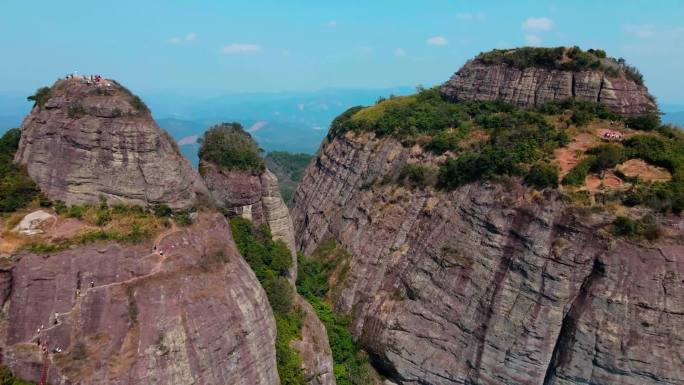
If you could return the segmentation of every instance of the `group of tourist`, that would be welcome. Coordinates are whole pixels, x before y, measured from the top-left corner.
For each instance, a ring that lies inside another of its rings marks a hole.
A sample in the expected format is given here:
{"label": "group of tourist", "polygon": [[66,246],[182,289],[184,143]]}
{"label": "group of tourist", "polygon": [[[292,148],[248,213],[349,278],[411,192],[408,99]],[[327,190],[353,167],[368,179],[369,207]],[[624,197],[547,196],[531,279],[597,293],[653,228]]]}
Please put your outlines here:
{"label": "group of tourist", "polygon": [[603,139],[610,141],[621,141],[623,138],[623,134],[619,132],[611,130],[608,130],[603,133]]}
{"label": "group of tourist", "polygon": [[107,87],[111,87],[111,83],[107,82],[102,82],[105,80],[102,76],[98,74],[87,76],[78,75],[76,71],[72,74],[67,74],[65,78],[66,80],[73,79],[79,79],[83,83],[89,85],[103,85]]}

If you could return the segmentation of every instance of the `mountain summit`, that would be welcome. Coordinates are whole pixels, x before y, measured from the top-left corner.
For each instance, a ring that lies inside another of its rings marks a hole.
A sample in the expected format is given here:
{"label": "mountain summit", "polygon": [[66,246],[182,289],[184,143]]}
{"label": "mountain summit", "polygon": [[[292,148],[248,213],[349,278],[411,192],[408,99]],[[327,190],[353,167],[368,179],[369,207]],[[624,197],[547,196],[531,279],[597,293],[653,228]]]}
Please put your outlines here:
{"label": "mountain summit", "polygon": [[22,134],[15,161],[26,168],[30,176],[50,199],[63,201],[69,204],[95,203],[102,199],[112,203],[151,204],[166,204],[173,208],[188,208],[194,204],[199,194],[206,194],[206,188],[188,162],[180,153],[173,139],[157,125],[143,101],[115,81],[100,78],[71,77],[57,81],[52,87],[43,87],[29,100],[35,100],[35,106],[21,126]]}
{"label": "mountain summit", "polygon": [[606,105],[614,112],[623,116],[643,115],[655,111],[656,107],[653,98],[644,85],[642,76],[637,69],[626,64],[623,59],[608,58],[603,50],[593,50],[583,51],[576,47],[541,48],[525,47],[505,50],[495,50],[481,54],[468,62],[445,83],[441,87],[442,96],[455,101],[467,101],[471,100],[486,101],[500,100],[521,107],[539,106],[551,101],[557,101],[571,98],[581,101],[599,102]]}

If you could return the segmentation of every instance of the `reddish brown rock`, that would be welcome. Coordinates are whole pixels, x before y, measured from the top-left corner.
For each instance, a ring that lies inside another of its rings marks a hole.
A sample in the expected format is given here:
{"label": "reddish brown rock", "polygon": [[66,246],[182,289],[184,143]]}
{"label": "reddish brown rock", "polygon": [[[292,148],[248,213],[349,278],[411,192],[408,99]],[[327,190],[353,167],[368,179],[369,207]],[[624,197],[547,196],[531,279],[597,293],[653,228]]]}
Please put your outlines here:
{"label": "reddish brown rock", "polygon": [[[279,383],[275,360],[275,322],[266,297],[256,278],[234,247],[227,221],[219,214],[201,214],[197,223],[186,229],[169,232],[159,239],[158,249],[163,251],[163,257],[152,250],[152,243],[134,246],[109,243],[86,246],[50,254],[23,253],[17,256],[11,274],[11,292],[8,306],[4,306],[1,327],[3,360],[21,377],[37,382],[42,362],[36,340],[49,341],[50,349],[61,348],[63,352],[50,354],[50,384],[256,384],[271,385]],[[4,293],[7,283],[5,272],[0,284]]]}
{"label": "reddish brown rock", "polygon": [[380,370],[394,383],[415,385],[488,384],[684,384],[684,248],[684,222],[681,217],[659,219],[668,236],[650,246],[602,236],[600,230],[614,219],[606,214],[582,216],[567,206],[554,191],[540,197],[513,180],[507,184],[470,184],[449,193],[431,190],[408,190],[398,185],[375,183],[408,162],[437,163],[431,154],[404,148],[396,139],[349,134],[345,137],[329,137],[307,170],[292,199],[292,213],[298,249],[308,254],[330,236],[351,254],[350,269],[336,288],[336,310],[351,315],[353,335],[371,355]]}
{"label": "reddish brown rock", "polygon": [[14,161],[26,167],[30,176],[51,199],[64,201],[69,204],[96,203],[102,198],[112,203],[130,203],[139,205],[156,204],[167,204],[173,208],[184,209],[195,205],[200,197],[208,195],[206,188],[188,162],[180,153],[173,139],[157,125],[144,105],[121,86],[109,80],[104,80],[98,85],[89,85],[75,79],[57,81],[51,88],[51,97],[41,106],[35,106],[21,125],[22,136]]}
{"label": "reddish brown rock", "polygon": [[[231,215],[243,216],[257,225],[268,225],[274,239],[283,241],[291,251],[293,263],[289,273],[290,282],[294,285],[297,271],[297,255],[294,243],[294,231],[289,211],[280,194],[277,177],[268,169],[261,173],[221,168],[210,162],[200,160],[200,170],[205,182],[218,205]],[[317,317],[314,310],[300,295],[296,294],[296,303],[304,317],[300,340],[292,341],[292,346],[298,351],[302,359],[305,378],[309,385],[334,385],[333,360],[325,327]]]}
{"label": "reddish brown rock", "polygon": [[625,116],[641,115],[655,111],[656,106],[646,87],[627,79],[623,70],[615,77],[608,76],[604,71],[598,70],[575,71],[551,69],[536,67],[518,68],[504,63],[486,64],[477,58],[468,62],[446,82],[441,87],[441,94],[452,101],[489,101],[500,100],[520,107],[534,107],[552,101],[574,98],[579,100],[603,103],[619,114]]}

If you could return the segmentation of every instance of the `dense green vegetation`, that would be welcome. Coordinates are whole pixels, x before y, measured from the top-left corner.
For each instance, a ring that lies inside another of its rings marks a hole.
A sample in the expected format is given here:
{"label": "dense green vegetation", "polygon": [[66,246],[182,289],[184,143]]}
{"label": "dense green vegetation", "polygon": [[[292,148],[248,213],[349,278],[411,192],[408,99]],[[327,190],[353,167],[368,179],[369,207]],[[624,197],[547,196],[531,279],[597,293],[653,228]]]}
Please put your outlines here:
{"label": "dense green vegetation", "polygon": [[[354,341],[349,330],[351,320],[349,316],[336,314],[327,300],[330,290],[328,279],[340,265],[344,265],[343,260],[349,256],[338,246],[334,240],[330,240],[321,244],[311,257],[305,257],[300,255],[297,285],[298,292],[304,296],[312,305],[316,312],[318,317],[325,325],[333,355],[335,377],[337,385],[366,385],[372,383],[373,371],[367,356]],[[337,277],[343,280],[343,275]]]}
{"label": "dense green vegetation", "polygon": [[302,178],[305,168],[307,167],[313,156],[305,153],[293,153],[282,151],[273,151],[268,154],[267,157],[273,163],[280,167],[286,172],[291,175],[292,181],[298,181]]}
{"label": "dense green vegetation", "polygon": [[5,212],[12,212],[29,204],[39,193],[39,189],[27,174],[25,170],[15,165],[13,159],[19,143],[21,133],[20,130],[15,128],[8,131],[0,138],[0,213]]}
{"label": "dense green vegetation", "polygon": [[661,233],[660,229],[654,216],[650,215],[647,215],[637,220],[636,220],[623,216],[618,216],[614,221],[612,231],[614,235],[629,237],[641,237],[652,241],[657,239],[660,237]]}
{"label": "dense green vegetation", "polygon": [[273,241],[270,231],[265,225],[255,229],[250,221],[242,218],[237,217],[231,219],[230,223],[233,237],[240,252],[255,273],[266,293],[274,313],[277,327],[276,354],[278,371],[282,385],[301,385],[305,383],[301,366],[301,359],[296,351],[289,345],[291,341],[301,336],[302,316],[300,312],[294,305],[294,290],[285,276],[292,265],[292,258],[286,245],[281,241]]}
{"label": "dense green vegetation", "polygon": [[282,151],[269,152],[265,159],[269,169],[278,176],[279,188],[283,199],[287,204],[291,199],[292,195],[297,184],[301,179],[306,168],[313,157],[312,155],[304,153],[293,153]]}
{"label": "dense green vegetation", "polygon": [[226,169],[234,169],[262,173],[265,169],[265,164],[263,159],[260,155],[261,151],[249,133],[247,133],[239,123],[223,123],[212,127],[206,131],[200,141],[199,158],[204,161],[208,161]]}
{"label": "dense green vegetation", "polygon": [[[449,159],[441,166],[438,180],[441,187],[451,189],[474,181],[491,179],[499,175],[521,175],[534,174],[524,178],[534,185],[539,185],[540,179],[538,174],[543,170],[548,173],[551,168],[549,160],[556,148],[565,145],[568,140],[566,132],[551,125],[545,120],[543,115],[537,112],[514,109],[509,109],[499,113],[479,116],[477,122],[479,126],[487,130],[490,138],[475,148],[459,153],[459,157]],[[531,169],[527,166],[533,163],[537,165]]]}
{"label": "dense green vegetation", "polygon": [[[614,113],[601,104],[571,100],[549,103],[537,109],[524,110],[501,102],[475,102],[453,103],[444,100],[437,89],[428,89],[411,96],[391,98],[368,108],[353,107],[332,122],[331,133],[338,134],[349,130],[360,131],[372,131],[379,135],[391,135],[405,142],[422,141],[426,148],[437,153],[453,151],[458,157],[448,159],[440,168],[438,182],[441,187],[451,189],[473,181],[491,179],[498,175],[521,175],[530,185],[540,188],[557,186],[552,179],[555,169],[548,163],[555,148],[567,144],[568,139],[566,130],[552,125],[548,115],[570,114],[568,123],[583,125],[594,119],[617,119]],[[487,134],[488,139],[466,146],[460,144],[475,128]]]}
{"label": "dense green vegetation", "polygon": [[36,106],[43,107],[46,102],[50,99],[52,92],[51,87],[40,87],[35,93],[35,94],[27,97],[27,100],[36,102],[33,105]]}
{"label": "dense green vegetation", "polygon": [[[622,120],[604,104],[572,100],[551,102],[534,109],[522,109],[500,102],[475,102],[453,103],[444,100],[437,89],[421,90],[415,95],[387,99],[367,108],[353,107],[334,120],[331,126],[331,134],[338,135],[348,131],[373,132],[380,136],[392,136],[407,144],[420,143],[427,149],[439,154],[449,151],[454,154],[440,166],[436,186],[446,189],[453,189],[470,182],[492,179],[504,175],[521,177],[526,184],[536,188],[558,187],[558,169],[551,164],[554,150],[568,143],[567,128],[572,125],[582,127],[597,119]],[[582,186],[588,173],[600,173],[629,159],[640,158],[654,165],[666,168],[674,177],[668,182],[651,184],[636,180],[633,188],[612,197],[627,205],[644,205],[663,211],[681,212],[684,208],[684,139],[680,130],[660,124],[659,115],[653,114],[625,119],[625,124],[632,129],[648,131],[652,134],[637,135],[621,144],[604,144],[588,151],[585,158],[563,178],[563,184],[569,186]],[[396,181],[412,187],[423,187],[428,180],[425,170],[408,166],[399,171]],[[558,51],[537,51],[537,53],[557,57]],[[587,53],[602,59],[603,54],[595,51]],[[521,61],[528,56],[513,56]],[[524,51],[536,58],[534,51]],[[467,140],[478,136],[479,141]]]}

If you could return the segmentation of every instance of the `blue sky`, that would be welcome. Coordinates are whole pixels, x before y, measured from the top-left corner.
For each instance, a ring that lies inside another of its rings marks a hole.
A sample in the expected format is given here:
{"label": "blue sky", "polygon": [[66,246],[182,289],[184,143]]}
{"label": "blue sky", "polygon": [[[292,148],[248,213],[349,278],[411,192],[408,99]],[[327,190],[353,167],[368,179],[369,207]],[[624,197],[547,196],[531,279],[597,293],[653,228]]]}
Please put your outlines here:
{"label": "blue sky", "polygon": [[306,1],[262,0],[240,1],[182,1],[162,0],[73,1],[3,0],[0,6],[0,91],[31,91],[75,69],[83,73],[100,73],[117,79],[138,92],[180,92],[203,94],[254,91],[311,90],[338,87],[373,88],[418,84],[433,85],[444,81],[473,55],[496,47],[578,45],[584,48],[604,47],[611,56],[622,56],[641,69],[651,90],[661,102],[684,103],[684,49],[684,5],[681,0],[635,1],[460,1],[450,0]]}

